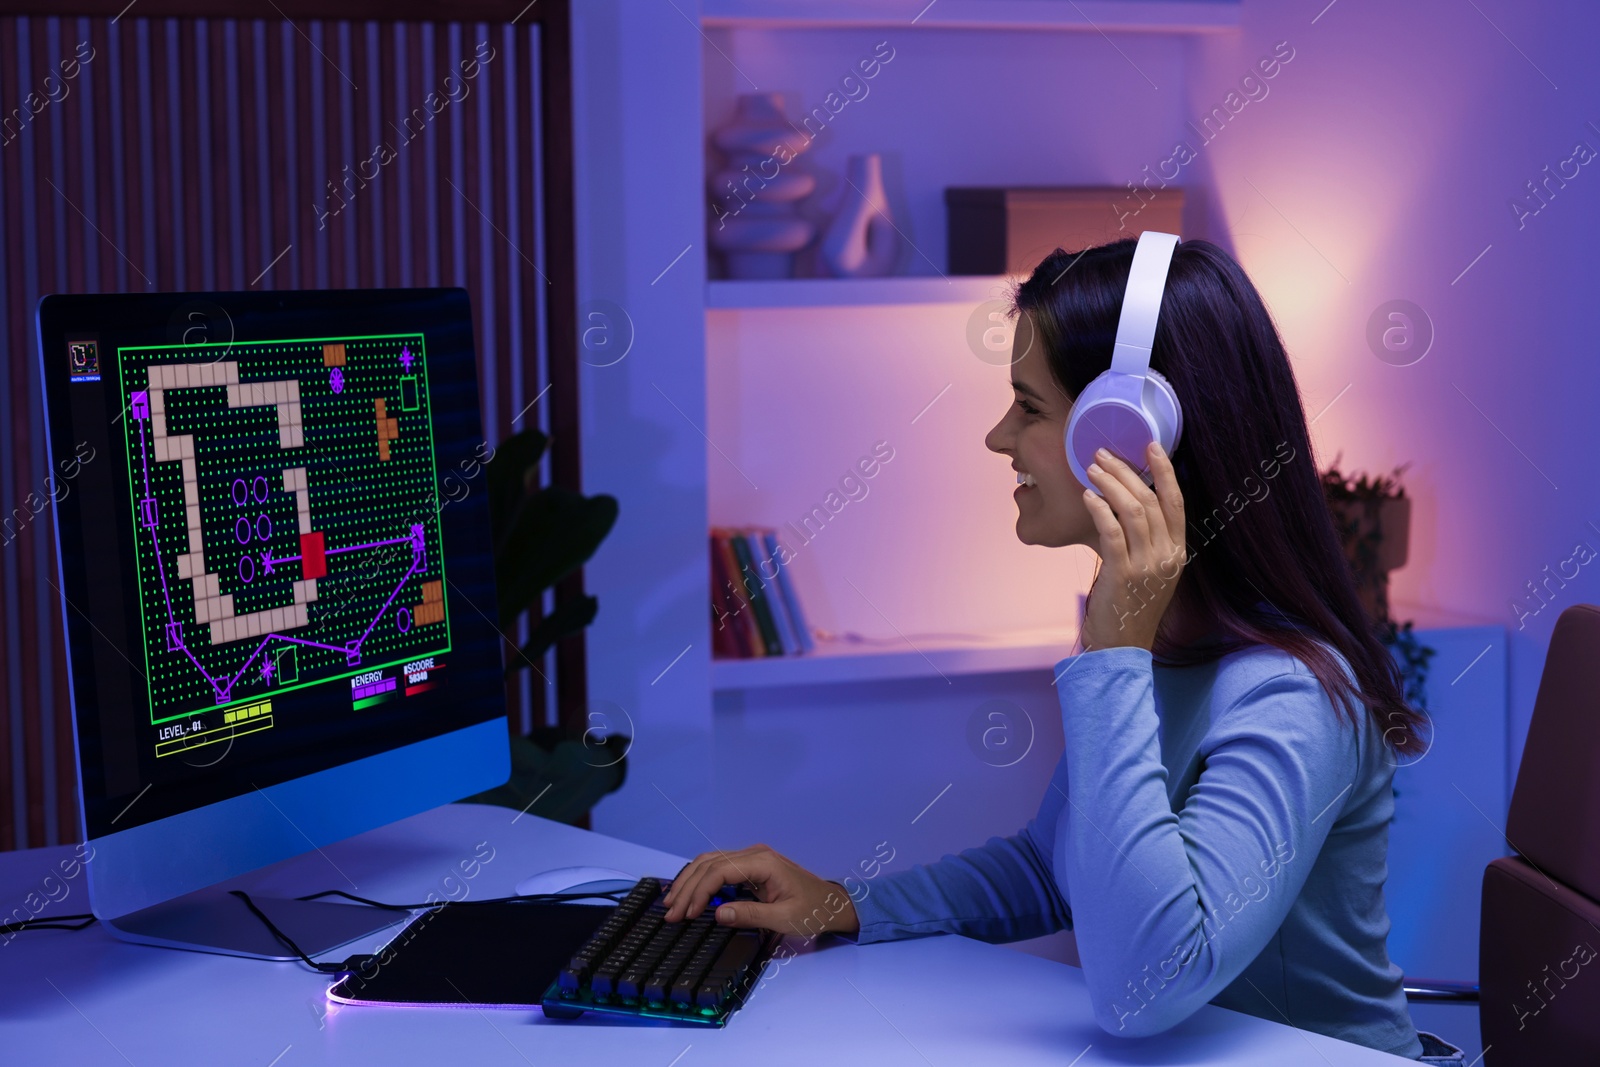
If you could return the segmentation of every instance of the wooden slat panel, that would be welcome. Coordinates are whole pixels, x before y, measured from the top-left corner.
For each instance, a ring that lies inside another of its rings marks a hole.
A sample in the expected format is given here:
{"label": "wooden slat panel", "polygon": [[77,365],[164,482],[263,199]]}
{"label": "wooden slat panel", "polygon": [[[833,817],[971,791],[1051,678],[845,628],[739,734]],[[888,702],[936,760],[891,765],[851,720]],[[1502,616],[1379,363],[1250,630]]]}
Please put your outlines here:
{"label": "wooden slat panel", "polygon": [[[562,6],[547,0],[519,3],[506,0],[452,0],[444,11],[436,0],[139,0],[136,12],[128,14],[151,19],[165,17],[259,19],[271,22],[283,19],[337,19],[416,22],[438,20],[443,13],[454,19],[467,22],[476,20],[511,21],[520,27],[552,19],[553,9]],[[88,16],[110,20],[119,16],[132,7],[128,0],[0,0],[0,16]]]}
{"label": "wooden slat panel", "polygon": [[[49,183],[51,146],[48,122],[36,118],[18,141],[24,165],[23,206],[24,245],[20,271],[26,292],[59,283],[56,276],[66,268],[57,257],[42,258],[39,246],[59,247],[63,239],[57,235],[58,223],[64,231],[65,219],[58,216],[61,196]],[[54,708],[45,706],[38,648],[41,582],[21,579],[16,589],[23,706],[37,711],[22,720],[22,741],[28,774],[24,828],[29,841],[43,839],[42,727],[53,715]],[[34,441],[35,401],[14,417],[14,437],[13,470],[15,495],[24,515],[31,515],[36,492],[38,458]],[[19,33],[19,53],[27,53],[27,63],[17,63],[18,84],[36,85],[44,56],[44,20],[31,20],[26,32]],[[24,576],[37,574],[37,517],[31,517],[14,545]],[[31,398],[36,376],[25,363],[12,383],[21,387],[12,395]]]}
{"label": "wooden slat panel", "polygon": [[[3,245],[0,249],[0,340],[9,352],[22,351],[25,339],[22,283],[17,271],[22,255],[21,154],[16,142],[22,131],[13,125],[7,102],[20,97],[20,75],[0,69],[0,142],[0,205]],[[13,740],[21,726],[21,671],[9,671],[0,677],[0,695],[8,712],[0,727],[0,771],[4,784],[0,788],[0,847],[14,848],[27,837],[21,816],[26,806],[26,773],[22,750]],[[20,413],[16,405],[0,405],[0,532],[0,591],[17,588],[23,570],[15,542],[15,511],[17,504],[14,463],[24,444],[17,436],[16,426]],[[0,595],[0,652],[8,663],[21,663],[17,596],[7,593]],[[0,20],[0,55],[12,56],[18,54],[19,28],[15,20]],[[18,376],[22,369],[15,359],[0,369],[0,385],[12,395],[20,395]]]}

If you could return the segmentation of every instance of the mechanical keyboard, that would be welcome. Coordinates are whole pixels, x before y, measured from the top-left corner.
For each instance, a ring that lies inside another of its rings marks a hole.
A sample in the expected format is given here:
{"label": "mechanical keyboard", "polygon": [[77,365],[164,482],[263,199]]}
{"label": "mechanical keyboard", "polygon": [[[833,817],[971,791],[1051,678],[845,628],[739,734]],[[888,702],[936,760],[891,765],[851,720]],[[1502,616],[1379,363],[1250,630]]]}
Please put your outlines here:
{"label": "mechanical keyboard", "polygon": [[671,880],[641,878],[561,971],[542,997],[543,1014],[556,1019],[574,1019],[587,1010],[722,1027],[746,999],[782,936],[774,931],[729,928],[715,921],[715,908],[724,901],[757,899],[748,887],[725,886],[698,917],[667,924],[661,896]]}

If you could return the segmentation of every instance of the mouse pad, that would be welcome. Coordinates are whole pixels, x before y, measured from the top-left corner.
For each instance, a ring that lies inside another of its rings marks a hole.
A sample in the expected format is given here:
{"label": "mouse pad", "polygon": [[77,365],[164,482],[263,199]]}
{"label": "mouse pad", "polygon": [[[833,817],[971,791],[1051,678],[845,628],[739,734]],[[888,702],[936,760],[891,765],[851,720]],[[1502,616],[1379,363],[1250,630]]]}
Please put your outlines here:
{"label": "mouse pad", "polygon": [[537,1008],[550,984],[615,906],[568,903],[500,903],[447,906],[420,914],[375,955],[378,959],[329,988],[328,998],[339,1003],[431,1006]]}

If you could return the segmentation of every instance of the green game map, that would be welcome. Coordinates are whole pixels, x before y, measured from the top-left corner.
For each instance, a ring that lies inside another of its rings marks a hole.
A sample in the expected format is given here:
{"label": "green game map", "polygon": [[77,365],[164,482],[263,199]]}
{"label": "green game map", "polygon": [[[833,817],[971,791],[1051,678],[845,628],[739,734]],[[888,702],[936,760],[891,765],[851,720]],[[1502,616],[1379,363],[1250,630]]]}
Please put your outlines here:
{"label": "green game map", "polygon": [[[383,690],[382,669],[442,655],[450,648],[425,345],[420,333],[243,343],[120,348],[118,354],[136,545],[137,581],[152,724],[222,710],[230,736],[271,726],[271,697],[295,689],[348,677],[356,707],[362,707],[362,675],[376,679],[367,689]],[[388,678],[389,692],[406,679]]]}

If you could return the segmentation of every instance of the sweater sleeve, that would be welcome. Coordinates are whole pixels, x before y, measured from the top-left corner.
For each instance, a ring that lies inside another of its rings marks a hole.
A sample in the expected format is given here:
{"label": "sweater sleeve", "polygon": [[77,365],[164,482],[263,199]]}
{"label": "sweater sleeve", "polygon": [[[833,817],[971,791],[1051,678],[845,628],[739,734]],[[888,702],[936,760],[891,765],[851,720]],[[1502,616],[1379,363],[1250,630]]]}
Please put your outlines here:
{"label": "sweater sleeve", "polygon": [[866,880],[848,878],[839,883],[851,893],[860,926],[859,934],[837,936],[852,943],[859,944],[953,933],[992,943],[1004,943],[1047,935],[1071,927],[1071,914],[1056,883],[1051,852],[1064,783],[1065,763],[1058,763],[1054,789],[1047,789],[1038,813],[1017,835],[991,837],[985,844],[944,856],[938,861]]}
{"label": "sweater sleeve", "polygon": [[1131,1037],[1158,1033],[1182,1021],[1232,983],[1271,941],[1303,886],[1360,766],[1356,732],[1340,721],[1318,679],[1301,665],[1263,680],[1224,709],[1214,709],[1200,753],[1201,773],[1185,798],[1169,798],[1166,769],[1160,758],[1160,722],[1155,708],[1151,653],[1143,648],[1115,647],[1078,654],[1057,664],[1057,684],[1064,720],[1069,799],[1061,816],[1058,860],[1074,909],[1079,952],[1097,1023],[1108,1032]]}

